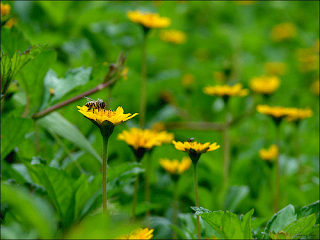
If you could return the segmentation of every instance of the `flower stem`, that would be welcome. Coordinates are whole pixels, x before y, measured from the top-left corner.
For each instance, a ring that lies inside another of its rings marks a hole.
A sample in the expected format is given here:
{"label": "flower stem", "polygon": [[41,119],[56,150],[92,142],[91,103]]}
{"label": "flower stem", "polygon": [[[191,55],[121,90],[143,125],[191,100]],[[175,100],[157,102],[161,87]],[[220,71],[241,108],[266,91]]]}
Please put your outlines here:
{"label": "flower stem", "polygon": [[[178,187],[178,180],[174,182],[173,200],[173,224],[174,226],[178,226],[177,216],[178,212],[178,189],[177,191]],[[175,231],[173,231],[173,237],[171,238],[176,239],[177,239],[177,232]]]}
{"label": "flower stem", "polygon": [[146,46],[147,34],[145,31],[143,34],[142,46],[142,50],[141,69],[141,86],[140,105],[140,127],[143,128],[144,128],[145,124],[146,110],[146,74],[147,70],[146,61]]}
{"label": "flower stem", "polygon": [[137,173],[134,186],[134,187],[133,205],[132,206],[132,217],[134,221],[136,217],[136,210],[137,196],[138,192],[139,180],[139,176]]}
{"label": "flower stem", "polygon": [[275,194],[274,211],[275,213],[279,211],[279,207],[280,191],[280,167],[279,163],[280,147],[280,125],[276,126],[276,143],[278,150],[278,154],[276,160],[276,183]]}
{"label": "flower stem", "polygon": [[223,178],[224,184],[223,182],[224,187],[227,187],[228,183],[229,168],[230,160],[230,152],[229,135],[229,130],[228,123],[226,120],[224,130],[223,129],[224,146],[224,156],[223,173]]}
{"label": "flower stem", "polygon": [[150,179],[151,167],[152,161],[151,154],[152,153],[148,152],[148,158],[146,159],[146,163],[145,180],[145,200],[147,208],[146,213],[146,218],[149,218],[150,216],[150,183]]}
{"label": "flower stem", "polygon": [[[194,181],[195,197],[195,201],[196,207],[199,207],[198,190],[198,185],[197,168],[197,164],[195,163],[193,164],[194,168]],[[198,214],[197,217],[197,231],[198,239],[201,239],[200,225],[199,216]]]}
{"label": "flower stem", "polygon": [[108,144],[109,136],[103,136],[103,140],[102,155],[102,162],[103,160],[102,167],[102,187],[103,205],[103,212],[106,213],[107,211],[107,192],[106,188],[107,182],[107,170],[108,152]]}

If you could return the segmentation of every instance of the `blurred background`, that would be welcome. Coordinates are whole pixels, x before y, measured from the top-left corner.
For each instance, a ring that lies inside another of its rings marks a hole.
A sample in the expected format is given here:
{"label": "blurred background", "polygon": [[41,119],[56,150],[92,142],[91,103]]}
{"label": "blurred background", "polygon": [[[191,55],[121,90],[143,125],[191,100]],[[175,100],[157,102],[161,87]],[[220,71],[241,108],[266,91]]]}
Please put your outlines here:
{"label": "blurred background", "polygon": [[[19,74],[9,89],[10,95],[0,118],[11,115],[20,116],[25,112],[27,94],[21,83],[38,79],[34,88],[29,89],[29,95],[39,95],[27,113],[27,118],[39,111],[83,92],[101,83],[104,76],[121,51],[129,55],[126,64],[128,68],[127,79],[119,80],[113,87],[110,101],[112,110],[121,105],[127,114],[139,112],[140,100],[141,55],[142,28],[128,19],[127,14],[129,10],[150,11],[171,19],[171,25],[165,30],[179,30],[185,34],[185,40],[180,43],[167,42],[161,38],[162,29],[151,29],[147,42],[147,127],[151,128],[156,123],[169,123],[185,121],[206,122],[223,122],[225,118],[225,107],[222,99],[204,94],[202,88],[209,85],[240,83],[251,92],[248,96],[230,98],[229,112],[235,118],[253,109],[250,113],[230,128],[230,168],[228,192],[221,193],[223,182],[223,148],[203,155],[199,163],[199,186],[200,206],[212,210],[228,210],[238,214],[245,213],[254,208],[254,216],[267,220],[273,215],[272,208],[273,201],[270,195],[270,176],[272,172],[267,163],[259,157],[259,150],[275,143],[275,128],[271,119],[255,111],[255,104],[302,108],[311,107],[313,116],[302,121],[299,130],[300,154],[298,159],[295,154],[297,130],[291,122],[282,122],[280,136],[281,197],[280,208],[291,204],[298,208],[319,200],[319,1],[134,1],[1,1],[10,4],[14,26],[10,27],[11,35],[1,27],[1,50],[12,56],[15,49],[24,52],[31,45],[48,44],[46,49],[41,55],[46,56],[36,65],[31,62],[22,70],[24,79]],[[34,130],[3,160],[10,164],[20,164],[24,161],[31,162],[36,156],[63,171],[74,179],[81,178],[80,164],[86,175],[95,176],[99,174],[101,165],[95,156],[80,148],[50,128],[46,122],[39,126],[39,150],[35,146]],[[181,159],[186,154],[176,150],[171,143],[154,149],[152,157],[151,195],[153,223],[151,227],[155,228],[155,237],[168,238],[169,224],[171,220],[173,183],[169,176],[158,164],[159,158]],[[76,127],[88,139],[96,153],[101,154],[102,140],[98,128],[77,112],[77,105],[82,106],[87,102],[85,98],[56,111]],[[125,129],[139,125],[136,118],[116,127],[109,141],[109,166],[114,166],[133,161],[132,152],[125,142],[116,140],[117,135]],[[85,82],[77,85],[69,82],[73,86],[60,97],[49,99],[48,86],[43,80],[49,74],[60,80],[66,80],[67,71],[80,71],[87,76]],[[190,169],[179,179],[180,221],[185,221],[192,211],[189,207],[194,205],[192,170]],[[175,134],[175,139],[184,141],[192,137],[201,142],[216,142],[223,146],[222,132],[187,129],[166,129]],[[280,87],[267,99],[251,90],[249,82],[253,77],[276,74],[280,79]],[[130,213],[132,201],[133,184],[124,184],[111,200],[117,209]],[[145,209],[143,187],[139,190],[137,214],[143,217]],[[108,93],[106,89],[89,96],[94,99],[108,99]],[[13,178],[5,169],[1,169],[3,181]]]}

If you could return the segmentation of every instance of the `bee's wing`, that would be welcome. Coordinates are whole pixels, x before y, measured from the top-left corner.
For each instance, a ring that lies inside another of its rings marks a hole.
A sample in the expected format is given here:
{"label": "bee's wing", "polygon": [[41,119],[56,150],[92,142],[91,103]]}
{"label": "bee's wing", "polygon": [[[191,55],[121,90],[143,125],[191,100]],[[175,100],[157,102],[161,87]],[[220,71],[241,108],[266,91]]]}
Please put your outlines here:
{"label": "bee's wing", "polygon": [[90,98],[85,96],[84,98],[89,99],[87,100],[96,101]]}

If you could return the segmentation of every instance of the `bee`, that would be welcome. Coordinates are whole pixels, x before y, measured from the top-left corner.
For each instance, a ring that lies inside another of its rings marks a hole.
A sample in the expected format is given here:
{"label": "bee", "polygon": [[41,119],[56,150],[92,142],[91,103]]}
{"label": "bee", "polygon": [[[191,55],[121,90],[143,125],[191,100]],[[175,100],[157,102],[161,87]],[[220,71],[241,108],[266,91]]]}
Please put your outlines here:
{"label": "bee", "polygon": [[107,106],[106,105],[103,101],[103,100],[98,98],[97,101],[94,100],[90,98],[86,97],[84,98],[87,98],[89,101],[84,105],[89,108],[87,109],[89,110],[93,109],[93,113],[94,113],[94,109],[98,109],[99,112],[99,109],[103,109]]}
{"label": "bee", "polygon": [[195,138],[190,138],[186,141],[190,142],[193,142]]}

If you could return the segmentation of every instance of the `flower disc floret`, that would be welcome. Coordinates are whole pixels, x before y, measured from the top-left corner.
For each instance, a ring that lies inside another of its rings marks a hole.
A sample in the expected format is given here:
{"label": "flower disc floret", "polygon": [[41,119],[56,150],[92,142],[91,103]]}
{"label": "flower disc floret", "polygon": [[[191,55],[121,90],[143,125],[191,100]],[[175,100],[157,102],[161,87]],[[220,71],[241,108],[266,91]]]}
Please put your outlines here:
{"label": "flower disc floret", "polygon": [[114,125],[118,125],[138,115],[138,113],[130,114],[131,113],[125,114],[124,115],[124,111],[122,107],[117,107],[116,111],[101,109],[90,109],[86,106],[77,106],[77,107],[82,114],[89,119],[93,120],[99,124],[100,125],[105,121],[111,122]]}
{"label": "flower disc floret", "polygon": [[167,27],[169,26],[171,22],[169,18],[164,17],[160,17],[159,14],[155,13],[146,12],[142,12],[138,10],[134,11],[128,11],[127,15],[128,17],[132,22],[140,24],[147,28],[160,28]]}
{"label": "flower disc floret", "polygon": [[181,174],[190,168],[192,162],[190,158],[188,157],[183,157],[181,161],[180,163],[180,161],[176,159],[170,160],[168,158],[160,159],[159,162],[162,167],[169,173],[175,175],[179,175]]}
{"label": "flower disc floret", "polygon": [[265,94],[271,94],[276,91],[279,87],[280,83],[280,79],[276,76],[263,76],[259,77],[255,77],[250,80],[250,88],[255,92]]}
{"label": "flower disc floret", "polygon": [[203,92],[208,95],[214,96],[217,95],[222,97],[227,96],[239,96],[241,97],[246,96],[249,94],[249,90],[247,89],[242,89],[242,85],[243,84],[239,83],[232,86],[226,85],[208,86],[207,86],[203,88]]}

